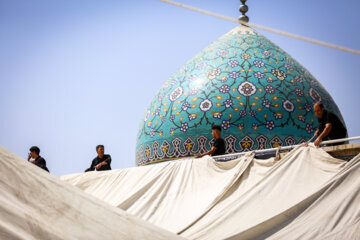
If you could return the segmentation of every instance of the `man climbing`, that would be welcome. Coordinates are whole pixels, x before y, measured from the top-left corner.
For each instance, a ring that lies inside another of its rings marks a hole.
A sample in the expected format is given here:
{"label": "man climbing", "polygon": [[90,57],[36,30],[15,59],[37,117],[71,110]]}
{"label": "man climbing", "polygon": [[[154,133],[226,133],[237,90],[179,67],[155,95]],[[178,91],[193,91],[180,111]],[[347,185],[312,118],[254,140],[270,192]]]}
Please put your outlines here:
{"label": "man climbing", "polygon": [[102,145],[97,145],[96,147],[96,151],[98,155],[98,156],[94,158],[91,164],[90,168],[86,169],[85,172],[90,171],[94,171],[95,169],[98,171],[111,170],[111,165],[110,167],[111,161],[111,156],[107,154],[104,154],[104,146]]}
{"label": "man climbing", "polygon": [[216,156],[217,155],[221,155],[225,154],[225,143],[224,139],[221,138],[221,126],[215,125],[212,128],[212,135],[215,139],[215,141],[210,151],[204,153],[197,156],[196,157],[196,158],[200,158],[206,155]]}
{"label": "man climbing", "polygon": [[[314,114],[318,119],[318,127],[314,135],[317,137],[314,143],[315,146],[319,146],[322,141],[325,140],[330,140],[344,138],[347,136],[347,130],[346,128],[337,116],[333,113],[325,109],[324,104],[320,102],[316,102],[313,107],[314,109]],[[341,144],[343,143],[338,143],[334,145]]]}
{"label": "man climbing", "polygon": [[[46,167],[46,163],[45,159],[40,156],[40,151],[39,147],[35,146],[33,146],[29,149],[30,151],[29,155],[28,153],[28,158],[27,160],[39,167],[49,172],[48,168]],[[30,160],[32,158],[35,160]]]}

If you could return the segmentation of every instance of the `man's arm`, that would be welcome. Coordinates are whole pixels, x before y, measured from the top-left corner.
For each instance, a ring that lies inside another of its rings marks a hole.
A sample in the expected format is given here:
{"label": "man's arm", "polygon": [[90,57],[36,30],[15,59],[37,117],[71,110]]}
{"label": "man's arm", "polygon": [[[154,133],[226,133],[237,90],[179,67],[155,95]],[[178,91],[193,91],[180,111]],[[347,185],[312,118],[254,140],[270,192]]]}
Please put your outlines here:
{"label": "man's arm", "polygon": [[108,155],[108,158],[104,161],[104,165],[110,164],[108,165],[110,165],[112,160],[110,155]]}
{"label": "man's arm", "polygon": [[315,132],[314,136],[317,137],[318,137],[319,133],[319,128],[317,128],[317,130]]}
{"label": "man's arm", "polygon": [[111,163],[111,157],[112,156],[108,155],[108,158],[97,165],[94,167],[97,169],[101,168],[102,166],[107,165]]}
{"label": "man's arm", "polygon": [[332,125],[331,123],[327,123],[325,126],[325,128],[322,132],[317,138],[314,143],[315,146],[319,146],[322,141],[322,139],[326,137],[330,133],[332,129]]}
{"label": "man's arm", "polygon": [[196,158],[200,158],[206,155],[210,155],[210,156],[216,151],[216,147],[213,146],[210,151],[207,152],[196,156]]}

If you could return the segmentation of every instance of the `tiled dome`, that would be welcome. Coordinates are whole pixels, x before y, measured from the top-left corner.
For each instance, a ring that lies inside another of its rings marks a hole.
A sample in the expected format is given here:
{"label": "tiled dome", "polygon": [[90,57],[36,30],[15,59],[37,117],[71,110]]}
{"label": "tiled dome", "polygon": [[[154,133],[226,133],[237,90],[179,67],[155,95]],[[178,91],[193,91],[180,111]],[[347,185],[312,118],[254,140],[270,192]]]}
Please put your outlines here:
{"label": "tiled dome", "polygon": [[222,136],[226,142],[226,152],[229,153],[276,147],[280,145],[292,145],[306,141],[313,136],[318,121],[313,115],[312,104],[320,100],[325,104],[326,108],[332,111],[342,119],[341,113],[332,98],[320,83],[301,65],[283,50],[249,27],[239,26],[212,43],[184,65],[166,82],[151,102],[144,115],[139,129],[136,150],[136,161],[138,165],[190,156],[205,152],[211,148],[211,124],[222,125]]}

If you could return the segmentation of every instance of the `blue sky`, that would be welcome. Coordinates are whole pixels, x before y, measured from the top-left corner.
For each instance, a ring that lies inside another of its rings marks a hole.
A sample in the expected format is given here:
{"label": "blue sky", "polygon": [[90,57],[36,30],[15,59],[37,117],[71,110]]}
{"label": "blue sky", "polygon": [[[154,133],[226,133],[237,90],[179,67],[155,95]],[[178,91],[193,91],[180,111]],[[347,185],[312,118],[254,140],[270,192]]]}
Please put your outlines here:
{"label": "blue sky", "polygon": [[[144,111],[162,84],[184,63],[209,44],[236,26],[236,24],[165,4],[156,0],[139,1],[81,0],[76,1],[24,0],[0,0],[0,145],[25,158],[31,145],[37,145],[42,149],[41,155],[47,160],[50,171],[56,176],[84,171],[96,155],[95,146],[100,143],[105,145],[105,151],[113,156],[112,169],[135,166],[135,147],[137,130]],[[355,49],[360,49],[360,17],[358,13],[360,2],[353,0],[342,2],[331,0],[305,1],[250,1],[248,14],[251,22]],[[258,31],[286,51],[302,64],[321,82],[337,103],[345,119],[350,136],[360,136],[359,118],[360,88],[359,74],[360,56],[338,51],[265,32]],[[235,18],[239,16],[239,1],[197,0],[199,1],[179,0],[179,2]]]}

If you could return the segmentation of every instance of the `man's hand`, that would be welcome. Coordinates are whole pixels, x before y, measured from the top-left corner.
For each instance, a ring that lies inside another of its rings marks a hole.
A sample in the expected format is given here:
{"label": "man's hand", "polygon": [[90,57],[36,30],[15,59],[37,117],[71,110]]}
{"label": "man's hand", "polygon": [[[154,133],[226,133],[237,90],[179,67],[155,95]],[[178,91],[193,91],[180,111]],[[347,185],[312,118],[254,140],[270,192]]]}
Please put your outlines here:
{"label": "man's hand", "polygon": [[199,158],[203,157],[203,155],[198,155],[194,158]]}
{"label": "man's hand", "polygon": [[319,146],[322,141],[322,139],[318,137],[314,142],[314,144],[317,148]]}
{"label": "man's hand", "polygon": [[31,158],[31,153],[29,153],[28,156],[27,160],[29,161]]}
{"label": "man's hand", "polygon": [[102,163],[100,163],[94,167],[97,169],[98,170],[102,165]]}

